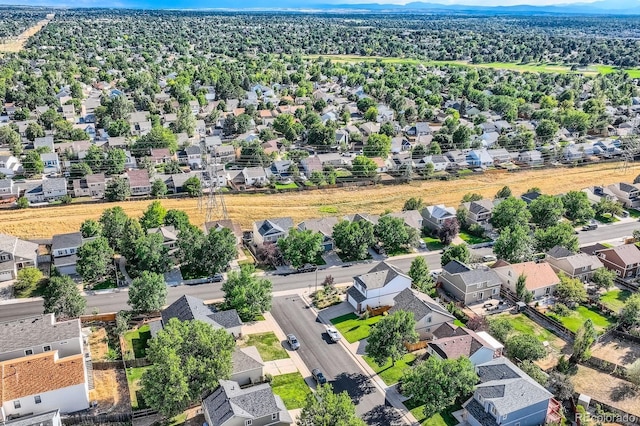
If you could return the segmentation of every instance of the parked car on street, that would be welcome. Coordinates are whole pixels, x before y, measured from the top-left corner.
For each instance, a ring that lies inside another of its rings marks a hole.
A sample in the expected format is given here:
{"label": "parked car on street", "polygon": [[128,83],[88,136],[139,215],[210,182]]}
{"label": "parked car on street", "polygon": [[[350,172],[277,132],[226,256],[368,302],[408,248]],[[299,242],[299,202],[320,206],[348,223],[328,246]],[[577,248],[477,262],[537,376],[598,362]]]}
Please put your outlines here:
{"label": "parked car on street", "polygon": [[330,339],[334,342],[336,342],[340,340],[341,338],[341,336],[337,330],[333,327],[328,327],[326,330],[326,332]]}
{"label": "parked car on street", "polygon": [[326,377],[323,374],[319,369],[316,368],[311,371],[312,375],[316,381],[317,383],[321,385],[326,383],[327,381]]}
{"label": "parked car on street", "polygon": [[297,268],[297,272],[300,273],[313,272],[317,270],[317,266],[312,264],[306,264]]}
{"label": "parked car on street", "polygon": [[298,340],[295,335],[291,334],[288,334],[287,336],[287,340],[289,345],[292,350],[297,350],[300,348],[300,344]]}

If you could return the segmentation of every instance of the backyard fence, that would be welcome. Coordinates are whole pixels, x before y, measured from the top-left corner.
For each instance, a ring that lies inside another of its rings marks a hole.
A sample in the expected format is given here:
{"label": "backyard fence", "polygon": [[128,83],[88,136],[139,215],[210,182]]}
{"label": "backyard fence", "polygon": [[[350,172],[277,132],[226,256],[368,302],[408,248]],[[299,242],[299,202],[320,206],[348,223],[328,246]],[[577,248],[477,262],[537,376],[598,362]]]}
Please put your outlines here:
{"label": "backyard fence", "polygon": [[93,369],[96,370],[105,370],[120,369],[120,370],[124,369],[124,365],[122,361],[118,360],[119,361],[98,361],[92,362]]}
{"label": "backyard fence", "polygon": [[130,423],[132,420],[132,416],[130,413],[108,414],[99,414],[93,415],[86,413],[81,414],[68,415],[62,418],[62,423],[66,426],[85,424],[95,425],[97,424],[120,423]]}
{"label": "backyard fence", "polygon": [[426,341],[419,341],[419,342],[412,344],[405,342],[404,345],[407,350],[407,351],[411,352],[426,348],[428,346],[428,342]]}
{"label": "backyard fence", "polygon": [[110,322],[115,321],[116,317],[116,313],[104,313],[106,314],[85,315],[81,316],[80,319],[82,323],[98,321],[96,322]]}
{"label": "backyard fence", "polygon": [[383,314],[391,309],[391,306],[383,306],[375,308],[372,308],[367,306],[367,311],[369,314],[369,316],[376,316],[383,315]]}

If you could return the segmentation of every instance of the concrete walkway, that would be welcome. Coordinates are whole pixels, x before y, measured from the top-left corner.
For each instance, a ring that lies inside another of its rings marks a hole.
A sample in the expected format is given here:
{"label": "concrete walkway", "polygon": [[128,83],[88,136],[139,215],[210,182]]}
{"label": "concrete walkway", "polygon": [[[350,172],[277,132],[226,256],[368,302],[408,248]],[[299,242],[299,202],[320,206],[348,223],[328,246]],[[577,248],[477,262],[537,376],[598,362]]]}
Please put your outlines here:
{"label": "concrete walkway", "polygon": [[128,286],[133,281],[126,270],[126,259],[124,256],[120,256],[118,260],[119,269],[123,277],[124,277],[125,283]]}
{"label": "concrete walkway", "polygon": [[[403,402],[406,398],[399,394],[395,386],[387,386],[384,382],[366,362],[363,358],[362,355],[366,346],[366,341],[362,341],[350,343],[344,339],[340,339],[339,343],[344,346],[351,357],[359,364],[362,369],[369,377],[377,388],[382,392],[389,403],[400,412],[405,423],[412,425],[418,424],[417,420],[404,405]],[[321,311],[316,311],[320,321],[326,324],[330,324],[331,319],[350,312],[354,312],[353,308],[347,301]],[[299,296],[310,305],[311,309],[315,310],[304,293]]]}

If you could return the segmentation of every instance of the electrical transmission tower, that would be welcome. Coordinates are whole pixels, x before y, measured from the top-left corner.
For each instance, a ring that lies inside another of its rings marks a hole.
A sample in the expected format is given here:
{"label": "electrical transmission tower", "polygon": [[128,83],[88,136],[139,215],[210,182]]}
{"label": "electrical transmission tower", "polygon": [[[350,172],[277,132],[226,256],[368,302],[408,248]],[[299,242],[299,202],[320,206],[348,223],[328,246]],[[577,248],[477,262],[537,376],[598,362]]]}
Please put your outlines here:
{"label": "electrical transmission tower", "polygon": [[223,194],[219,185],[217,175],[218,167],[217,158],[215,154],[205,158],[204,165],[208,175],[208,182],[205,181],[205,185],[208,189],[208,193],[206,195],[204,189],[199,200],[199,205],[200,211],[205,211],[205,222],[209,222],[215,219],[228,219],[228,214]]}
{"label": "electrical transmission tower", "polygon": [[[636,136],[627,137],[622,140],[622,157],[623,161],[620,167],[621,171],[625,172],[628,170],[630,163],[634,162],[636,156],[640,155],[640,142]],[[638,119],[634,119],[634,123]]]}

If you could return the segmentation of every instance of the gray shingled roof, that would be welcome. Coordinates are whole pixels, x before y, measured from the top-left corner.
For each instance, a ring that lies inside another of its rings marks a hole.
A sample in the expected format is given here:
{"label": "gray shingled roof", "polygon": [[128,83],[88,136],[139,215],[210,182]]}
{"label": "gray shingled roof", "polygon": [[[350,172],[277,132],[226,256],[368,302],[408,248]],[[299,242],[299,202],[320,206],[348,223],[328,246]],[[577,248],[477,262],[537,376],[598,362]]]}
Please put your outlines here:
{"label": "gray shingled roof", "polygon": [[47,178],[49,179],[44,179],[42,183],[43,191],[58,191],[65,190],[66,192],[67,186],[67,182],[66,178]]}
{"label": "gray shingled roof", "polygon": [[[260,356],[255,346],[252,346],[244,348],[235,347],[234,351],[232,354],[232,375],[248,371],[254,370],[260,368],[264,366],[263,362],[259,361]],[[253,356],[248,354],[254,352]]]}
{"label": "gray shingled roof", "polygon": [[450,317],[452,321],[456,318],[451,314],[437,302],[427,295],[416,291],[410,288],[406,288],[394,297],[394,306],[390,309],[390,313],[400,310],[412,312],[416,321],[419,321],[432,312],[437,312],[442,315]]}
{"label": "gray shingled roof", "polygon": [[452,260],[443,267],[444,271],[448,272],[450,274],[457,274],[469,271],[472,269],[468,267],[468,266],[456,260]]}
{"label": "gray shingled roof", "polygon": [[560,246],[555,246],[547,252],[547,255],[556,259],[568,257],[574,255],[574,253],[564,247]]}
{"label": "gray shingled roof", "polygon": [[35,259],[37,256],[38,244],[19,239],[13,236],[5,234],[0,234],[0,251],[10,253],[17,257],[29,259]]}
{"label": "gray shingled roof", "polygon": [[399,275],[405,277],[407,276],[393,266],[385,262],[381,262],[373,268],[367,273],[355,277],[353,278],[365,287],[365,288],[369,290],[383,287]]}
{"label": "gray shingled roof", "polygon": [[496,426],[498,425],[495,419],[492,415],[485,411],[483,406],[477,400],[472,398],[465,408],[481,425],[486,426]]}
{"label": "gray shingled roof", "polygon": [[61,234],[57,234],[53,236],[52,241],[52,250],[54,251],[58,249],[69,248],[79,248],[82,244],[82,234],[79,232],[75,232],[73,233]]}
{"label": "gray shingled roof", "polygon": [[51,425],[53,424],[53,420],[58,414],[58,410],[54,410],[49,412],[23,417],[3,423],[4,426],[34,426]]}
{"label": "gray shingled roof", "polygon": [[347,290],[347,294],[358,303],[360,303],[367,299],[366,298],[358,289],[352,286]]}
{"label": "gray shingled roof", "polygon": [[262,235],[266,235],[269,231],[274,230],[281,232],[285,232],[293,227],[293,221],[291,217],[285,217],[283,218],[274,218],[256,222],[256,227],[258,228],[258,232]]}
{"label": "gray shingled roof", "polygon": [[41,345],[46,343],[50,343],[67,340],[80,337],[81,331],[80,320],[76,319],[60,322],[55,321],[53,314],[43,314],[12,321],[0,322],[0,353],[5,353]]}
{"label": "gray shingled roof", "polygon": [[257,419],[272,414],[279,413],[281,416],[281,420],[286,409],[280,398],[274,394],[269,384],[267,383],[243,389],[235,382],[226,380],[220,380],[220,387],[203,400],[203,408],[208,413],[211,420],[211,426],[220,426],[235,415],[240,417],[244,420],[251,419]]}
{"label": "gray shingled roof", "polygon": [[203,300],[187,295],[183,295],[177,300],[161,312],[163,324],[167,324],[171,318],[176,318],[181,321],[198,320],[209,324],[215,328],[231,328],[242,324],[237,314],[236,310],[221,311],[217,312],[213,310],[205,304]]}
{"label": "gray shingled roof", "polygon": [[453,260],[443,267],[443,270],[452,275],[459,275],[466,284],[471,284],[488,281],[488,286],[496,284],[501,284],[501,280],[494,270],[484,267],[479,267],[472,269],[457,260]]}

